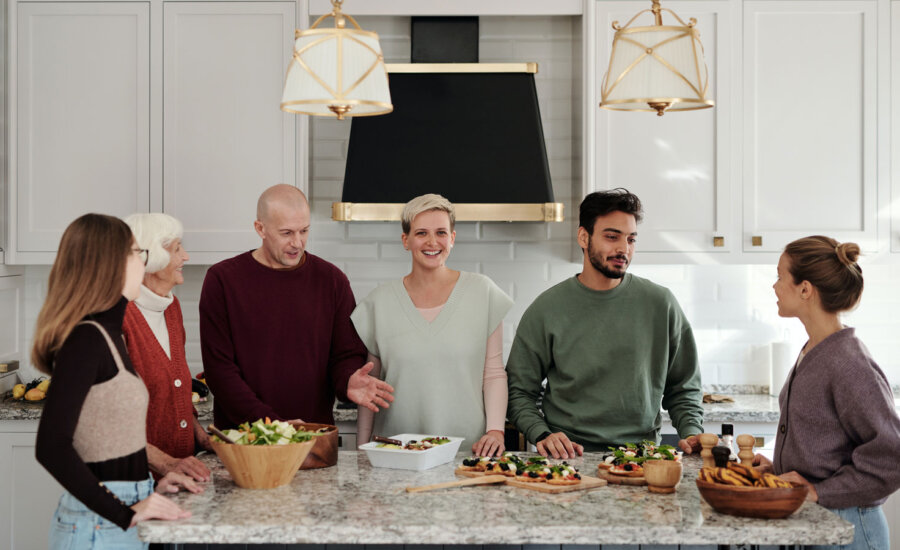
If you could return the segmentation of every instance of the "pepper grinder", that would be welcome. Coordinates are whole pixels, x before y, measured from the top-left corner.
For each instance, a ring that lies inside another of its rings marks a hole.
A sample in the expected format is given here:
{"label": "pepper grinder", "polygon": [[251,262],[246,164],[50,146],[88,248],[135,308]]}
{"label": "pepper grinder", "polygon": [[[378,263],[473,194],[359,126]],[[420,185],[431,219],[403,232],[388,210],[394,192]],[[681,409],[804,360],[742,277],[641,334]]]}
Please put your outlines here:
{"label": "pepper grinder", "polygon": [[729,447],[723,445],[719,445],[710,449],[714,459],[714,466],[718,468],[726,468],[730,460],[731,450]]}
{"label": "pepper grinder", "polygon": [[747,434],[740,434],[736,440],[740,450],[738,454],[741,463],[752,467],[752,463],[754,455],[753,448],[756,441],[754,436]]}
{"label": "pepper grinder", "polygon": [[718,444],[719,440],[718,436],[716,434],[708,433],[704,433],[697,436],[701,444],[702,448],[700,455],[703,460],[703,467],[707,467],[711,468],[715,467],[715,463],[712,452],[712,448]]}

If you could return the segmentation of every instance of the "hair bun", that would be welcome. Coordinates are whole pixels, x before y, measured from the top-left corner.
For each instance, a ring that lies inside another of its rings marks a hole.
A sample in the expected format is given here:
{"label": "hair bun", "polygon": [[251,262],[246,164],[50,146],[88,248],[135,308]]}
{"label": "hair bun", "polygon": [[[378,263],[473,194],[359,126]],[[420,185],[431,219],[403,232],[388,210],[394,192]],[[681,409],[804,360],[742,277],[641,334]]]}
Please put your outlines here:
{"label": "hair bun", "polygon": [[848,242],[840,243],[835,246],[835,252],[840,262],[847,266],[851,266],[856,263],[860,253],[860,248],[856,243]]}

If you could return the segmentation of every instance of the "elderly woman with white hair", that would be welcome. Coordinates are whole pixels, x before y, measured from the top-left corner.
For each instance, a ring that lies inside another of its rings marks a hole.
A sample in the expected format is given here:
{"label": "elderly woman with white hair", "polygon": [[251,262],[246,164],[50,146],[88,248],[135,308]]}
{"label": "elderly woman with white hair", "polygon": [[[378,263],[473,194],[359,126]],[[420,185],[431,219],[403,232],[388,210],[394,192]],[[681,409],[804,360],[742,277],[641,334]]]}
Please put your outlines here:
{"label": "elderly woman with white hair", "polygon": [[209,469],[194,456],[196,448],[211,450],[208,436],[200,424],[191,400],[191,376],[185,356],[185,333],[180,303],[171,290],[184,282],[183,265],[190,258],[182,245],[183,227],[177,219],[162,213],[131,214],[125,221],[130,227],[139,248],[148,250],[148,259],[139,297],[127,306],[123,327],[129,356],[148,389],[150,398],[147,419],[147,452],[150,469],[159,478],[172,471],[188,475],[199,481],[209,481]]}
{"label": "elderly woman with white hair", "polygon": [[502,358],[502,321],[514,302],[485,275],[453,270],[445,265],[455,240],[455,212],[452,204],[441,195],[427,194],[414,199],[405,205],[402,214],[402,244],[411,253],[412,269],[402,280],[394,280],[378,287],[359,303],[351,318],[375,365],[370,375],[381,377],[395,389],[395,399],[390,408],[375,413],[361,408],[358,417],[358,435],[360,443],[368,441],[373,432],[385,436],[414,433],[465,437],[475,454],[486,456],[500,455],[504,450],[504,432],[507,403],[507,378]]}

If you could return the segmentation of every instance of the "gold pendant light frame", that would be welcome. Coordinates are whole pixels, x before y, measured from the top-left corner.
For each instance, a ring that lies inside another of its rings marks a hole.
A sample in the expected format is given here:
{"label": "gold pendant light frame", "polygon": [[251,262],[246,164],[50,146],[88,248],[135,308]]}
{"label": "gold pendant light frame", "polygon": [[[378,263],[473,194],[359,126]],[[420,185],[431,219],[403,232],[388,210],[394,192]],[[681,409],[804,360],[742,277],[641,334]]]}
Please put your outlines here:
{"label": "gold pendant light frame", "polygon": [[[362,36],[378,40],[378,33],[363,30],[353,17],[340,11],[343,0],[332,0],[333,8],[332,12],[322,15],[307,30],[295,30],[295,41],[301,38],[322,35],[319,39],[311,41],[299,49],[294,49],[293,58],[287,70],[285,80],[286,84],[293,70],[302,70],[309,74],[320,86],[330,93],[331,97],[284,101],[279,105],[283,111],[314,116],[334,116],[341,121],[348,113],[352,116],[376,116],[392,112],[394,106],[389,102],[361,99],[348,99],[346,96],[363,82],[375,71],[382,71],[387,81],[387,74],[383,54],[358,38]],[[317,74],[303,59],[303,54],[315,47],[320,46],[331,40],[336,41],[336,85],[332,86]],[[343,86],[344,41],[350,41],[368,50],[374,57],[373,63],[348,87]],[[304,105],[326,105],[332,113],[308,111],[297,107]],[[353,113],[353,106],[366,105],[376,107],[374,111]],[[335,28],[317,28],[326,18],[335,18]],[[347,21],[351,22],[352,28],[346,26]]]}
{"label": "gold pendant light frame", "polygon": [[[668,110],[686,111],[712,108],[715,102],[707,97],[709,90],[709,74],[704,59],[704,50],[696,26],[697,20],[691,17],[687,23],[671,10],[661,7],[658,0],[653,0],[652,9],[642,10],[630,19],[624,26],[620,26],[618,21],[613,21],[611,26],[616,31],[611,50],[609,67],[602,82],[600,107],[604,109],[639,112],[655,112],[661,117]],[[643,62],[651,62],[654,60],[675,75],[694,92],[695,97],[639,97],[616,99],[609,99],[611,95],[622,81],[627,78],[634,68]],[[682,73],[657,52],[659,48],[676,41],[690,39],[694,74],[689,77]],[[635,59],[610,82],[610,77],[619,44],[623,42],[635,46],[644,52]],[[677,33],[653,44],[645,44],[639,41],[640,34],[661,31]],[[655,19],[655,26],[630,27],[637,18],[651,12]],[[681,25],[662,25],[662,11],[668,12]],[[646,108],[627,106],[635,104],[647,104]],[[692,81],[690,77],[695,77],[697,81]]]}

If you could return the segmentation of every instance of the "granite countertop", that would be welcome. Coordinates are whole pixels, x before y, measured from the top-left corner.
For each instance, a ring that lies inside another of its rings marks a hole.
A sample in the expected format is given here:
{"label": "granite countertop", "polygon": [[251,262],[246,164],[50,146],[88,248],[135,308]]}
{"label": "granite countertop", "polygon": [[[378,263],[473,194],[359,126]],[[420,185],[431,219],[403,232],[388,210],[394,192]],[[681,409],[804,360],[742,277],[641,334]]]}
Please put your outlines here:
{"label": "granite countertop", "polygon": [[[5,400],[0,405],[0,421],[7,420],[39,420],[43,409],[43,402],[36,402]],[[198,418],[205,425],[213,422],[213,415],[212,398],[207,401],[195,404],[198,412]],[[357,416],[357,412],[354,408],[349,410],[334,408],[334,416],[336,422],[350,421],[355,422]]]}
{"label": "granite countertop", "polygon": [[[705,422],[724,422],[739,423],[743,422],[760,423],[777,423],[779,418],[778,398],[764,394],[730,394],[735,403],[702,404]],[[39,420],[43,406],[42,402],[32,403],[33,402],[7,400],[0,403],[0,420]],[[357,410],[334,408],[335,422],[355,422],[357,418]],[[197,404],[200,422],[213,422],[212,400]],[[900,394],[895,394],[895,405],[900,412]],[[663,422],[671,421],[667,411],[662,411]]]}
{"label": "granite countertop", "polygon": [[[190,519],[169,522],[151,521],[140,523],[137,531],[143,541],[172,543],[422,544],[434,541],[444,544],[741,544],[776,545],[845,544],[852,540],[853,526],[810,501],[785,520],[739,518],[717,513],[702,500],[693,481],[700,466],[699,456],[685,458],[685,476],[676,493],[669,495],[650,494],[645,487],[608,486],[592,490],[553,495],[507,486],[470,487],[409,494],[403,488],[455,480],[454,469],[465,455],[459,454],[454,462],[421,472],[372,468],[363,452],[340,452],[337,467],[300,471],[289,485],[269,490],[239,489],[214,454],[200,458],[212,469],[212,478],[201,495],[181,493],[172,498],[193,513]],[[594,472],[601,455],[590,452],[572,463],[586,473]]]}

